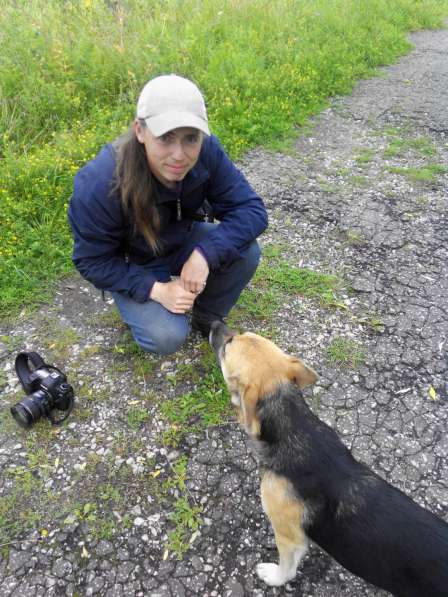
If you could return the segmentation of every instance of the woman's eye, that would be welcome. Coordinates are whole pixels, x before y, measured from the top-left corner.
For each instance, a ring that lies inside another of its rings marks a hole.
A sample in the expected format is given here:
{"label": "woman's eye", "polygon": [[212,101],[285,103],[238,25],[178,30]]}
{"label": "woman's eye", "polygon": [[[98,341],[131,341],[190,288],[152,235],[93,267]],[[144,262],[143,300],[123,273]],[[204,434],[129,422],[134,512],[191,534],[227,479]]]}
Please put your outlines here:
{"label": "woman's eye", "polygon": [[171,142],[172,138],[172,134],[171,136],[168,132],[167,134],[162,135],[159,137],[160,141],[164,143],[168,143]]}
{"label": "woman's eye", "polygon": [[186,139],[189,144],[196,144],[199,140],[199,135],[188,135]]}

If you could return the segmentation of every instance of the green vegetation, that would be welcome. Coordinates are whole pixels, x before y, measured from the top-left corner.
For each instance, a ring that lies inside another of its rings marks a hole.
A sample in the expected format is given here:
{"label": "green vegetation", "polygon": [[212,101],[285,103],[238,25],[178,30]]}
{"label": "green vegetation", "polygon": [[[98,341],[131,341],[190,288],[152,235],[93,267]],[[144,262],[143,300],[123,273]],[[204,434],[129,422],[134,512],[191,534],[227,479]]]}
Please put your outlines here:
{"label": "green vegetation", "polygon": [[69,355],[73,347],[80,339],[79,334],[74,330],[70,328],[62,328],[53,323],[46,328],[46,338],[44,338],[43,343],[47,350],[46,354],[53,360],[65,361]]}
{"label": "green vegetation", "polygon": [[12,352],[19,348],[23,341],[23,337],[22,336],[18,334],[13,334],[15,335],[1,335],[0,338],[0,342],[5,345],[8,350],[8,351]]}
{"label": "green vegetation", "polygon": [[365,354],[363,349],[358,342],[342,337],[335,337],[330,343],[327,349],[327,354],[330,361],[333,365],[340,366],[344,368],[350,368],[355,369],[363,363],[365,359]]}
{"label": "green vegetation", "polygon": [[[191,364],[191,371],[196,370],[192,377],[197,382],[193,390],[169,400],[164,400],[160,406],[161,412],[170,424],[164,433],[164,441],[165,445],[177,446],[185,434],[203,428],[221,423],[226,419],[230,409],[230,398],[215,357],[209,346],[205,345],[200,363]],[[182,370],[185,375],[190,368]]]}
{"label": "green vegetation", "polygon": [[40,525],[43,518],[41,507],[36,508],[35,496],[39,494],[39,503],[47,507],[54,499],[54,495],[44,487],[44,481],[48,473],[49,465],[45,453],[35,448],[36,452],[29,453],[27,466],[16,466],[7,468],[4,478],[4,486],[9,489],[0,497],[0,543],[7,542],[26,530]]}
{"label": "green vegetation", "polygon": [[[394,138],[386,149],[383,154],[385,158],[393,158],[402,155],[408,151],[411,151],[418,154],[430,157],[436,155],[437,151],[432,140],[426,137],[418,137],[416,138]],[[397,135],[397,131],[393,131],[393,135]]]}
{"label": "green vegetation", "polygon": [[143,423],[149,419],[149,415],[148,410],[137,406],[129,409],[127,415],[127,420],[128,424],[133,430],[137,430],[140,426]]}
{"label": "green vegetation", "polygon": [[355,157],[355,161],[359,167],[363,167],[365,166],[373,159],[374,155],[374,150],[369,148],[362,148],[359,152]]}
{"label": "green vegetation", "polygon": [[212,128],[234,158],[258,143],[281,148],[294,134],[294,125],[303,125],[309,115],[320,110],[330,96],[349,92],[357,79],[374,74],[376,66],[390,62],[410,48],[404,32],[420,28],[439,26],[448,11],[448,0],[302,0],[245,0],[165,1],[119,0],[110,3],[105,0],[36,0],[18,5],[14,0],[3,0],[0,21],[2,36],[2,60],[0,64],[0,219],[3,227],[0,242],[0,309],[4,317],[49,297],[52,283],[73,269],[70,260],[71,239],[65,219],[74,173],[106,143],[125,129],[132,118],[137,94],[146,80],[160,73],[176,72],[196,80],[206,95]]}
{"label": "green vegetation", "polygon": [[342,285],[336,276],[316,272],[307,268],[297,268],[282,257],[282,253],[287,252],[287,247],[279,245],[265,245],[263,249],[263,258],[250,285],[242,294],[236,307],[232,312],[230,319],[230,325],[237,325],[242,316],[263,320],[267,320],[278,310],[288,297],[295,296],[302,296],[318,300],[323,307],[341,306],[336,297],[336,290]]}
{"label": "green vegetation", "polygon": [[121,370],[126,371],[132,369],[136,377],[140,377],[145,378],[152,373],[158,358],[142,350],[134,340],[130,331],[126,328],[124,332],[120,336],[119,340],[113,349],[116,356],[114,364],[115,370]]}
{"label": "green vegetation", "polygon": [[[386,135],[392,139],[388,146],[384,152],[384,157],[391,159],[404,156],[410,154],[416,157],[425,159],[437,157],[437,150],[431,138],[419,136],[417,137],[410,137],[410,131],[406,128],[399,129],[395,128],[386,129]],[[427,161],[418,166],[408,167],[402,167],[388,166],[389,172],[404,176],[414,183],[419,182],[433,184],[437,183],[439,176],[448,172],[448,168],[444,165],[437,163]]]}
{"label": "green vegetation", "polygon": [[168,532],[169,541],[167,545],[167,550],[172,552],[176,555],[178,559],[182,559],[189,546],[190,541],[193,536],[195,531],[199,529],[201,522],[200,514],[202,511],[202,506],[192,506],[186,495],[182,496],[175,501],[174,512],[170,515],[169,519],[175,526],[174,530]]}
{"label": "green vegetation", "polygon": [[378,316],[374,315],[367,315],[363,317],[359,317],[355,318],[358,323],[363,326],[372,333],[381,333],[384,331],[385,327],[383,320]]}
{"label": "green vegetation", "polygon": [[186,484],[187,470],[188,461],[186,457],[180,457],[172,466],[172,474],[163,484],[163,490],[166,494],[176,489],[181,495],[176,500],[174,506],[174,511],[170,514],[169,519],[174,525],[173,529],[168,531],[168,542],[166,545],[167,552],[173,552],[178,559],[182,559],[191,542],[194,538],[194,534],[199,528],[201,524],[201,520],[200,515],[202,511],[202,507],[194,503],[193,499],[189,494]]}
{"label": "green vegetation", "polygon": [[438,164],[427,164],[421,167],[390,167],[389,171],[409,178],[413,182],[418,182],[435,184],[440,176],[448,172],[448,167]]}
{"label": "green vegetation", "polygon": [[347,245],[357,247],[362,247],[367,245],[367,241],[360,232],[356,230],[349,229],[342,232],[346,238]]}
{"label": "green vegetation", "polygon": [[353,175],[348,178],[348,181],[353,185],[357,187],[363,187],[367,186],[369,181],[368,180],[365,176],[359,175]]}
{"label": "green vegetation", "polygon": [[[128,435],[117,433],[113,454],[108,457],[89,451],[83,465],[72,471],[70,450],[66,458],[48,459],[48,449],[52,442],[52,434],[49,427],[45,426],[46,433],[36,431],[38,424],[24,436],[27,453],[26,465],[8,467],[4,476],[0,498],[0,544],[7,547],[31,529],[37,530],[44,541],[48,534],[48,529],[58,525],[76,525],[83,522],[96,539],[108,539],[133,525],[129,514],[130,504],[137,503],[142,495],[150,495],[157,499],[168,499],[169,482],[181,492],[187,475],[174,466],[171,475],[164,475],[164,480],[152,478],[148,471],[154,464],[145,454],[147,447],[144,443],[132,440]],[[60,467],[70,472],[74,484],[63,492],[47,488],[45,481],[53,478]],[[137,472],[125,464],[116,465],[114,461],[119,454],[124,461],[131,456],[141,467]],[[178,518],[180,523],[175,522],[174,532],[180,543],[182,518]],[[189,518],[185,519],[185,525],[194,525]],[[112,511],[118,512],[118,517],[111,517]],[[184,504],[182,511],[184,518],[187,512]],[[180,505],[175,507],[175,512],[182,510]],[[97,481],[101,469],[101,482]]]}

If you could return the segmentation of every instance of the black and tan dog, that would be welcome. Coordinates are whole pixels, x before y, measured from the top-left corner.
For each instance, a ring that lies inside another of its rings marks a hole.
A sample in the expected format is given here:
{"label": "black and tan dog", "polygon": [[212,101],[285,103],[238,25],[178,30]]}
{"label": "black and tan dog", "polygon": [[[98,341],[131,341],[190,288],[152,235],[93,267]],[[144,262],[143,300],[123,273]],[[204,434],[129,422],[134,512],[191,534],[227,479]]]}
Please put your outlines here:
{"label": "black and tan dog", "polygon": [[234,403],[239,407],[241,422],[256,446],[262,471],[261,490],[263,507],[273,526],[280,559],[279,564],[263,563],[256,566],[259,577],[271,586],[278,586],[294,578],[298,564],[306,552],[310,538],[350,571],[399,597],[448,597],[448,524],[421,507],[355,459],[333,430],[314,415],[304,401],[300,389],[317,381],[317,374],[299,359],[287,355],[269,340],[252,333],[237,334],[220,322],[214,322],[210,335],[210,342],[215,351]]}

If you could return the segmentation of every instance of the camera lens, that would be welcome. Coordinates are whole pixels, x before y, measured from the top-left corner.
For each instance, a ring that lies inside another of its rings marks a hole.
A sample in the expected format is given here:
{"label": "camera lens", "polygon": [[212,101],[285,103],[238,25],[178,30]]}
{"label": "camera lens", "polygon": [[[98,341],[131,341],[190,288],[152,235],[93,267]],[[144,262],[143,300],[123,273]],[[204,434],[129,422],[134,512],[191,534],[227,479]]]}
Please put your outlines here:
{"label": "camera lens", "polygon": [[18,405],[13,406],[10,410],[12,415],[18,424],[24,428],[29,428],[33,424],[34,420],[32,413],[21,403],[16,404]]}
{"label": "camera lens", "polygon": [[25,428],[31,427],[34,422],[38,420],[43,413],[40,403],[42,399],[40,395],[46,396],[43,392],[37,392],[30,397],[25,398],[10,409],[12,415],[19,425]]}

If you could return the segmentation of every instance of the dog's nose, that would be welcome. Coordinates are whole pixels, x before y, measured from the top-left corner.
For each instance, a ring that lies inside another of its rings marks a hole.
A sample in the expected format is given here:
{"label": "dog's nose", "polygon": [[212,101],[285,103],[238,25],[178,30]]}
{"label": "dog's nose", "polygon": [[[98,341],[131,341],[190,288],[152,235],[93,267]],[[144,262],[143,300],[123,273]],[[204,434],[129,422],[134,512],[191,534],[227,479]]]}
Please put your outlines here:
{"label": "dog's nose", "polygon": [[219,320],[214,320],[210,327],[209,342],[215,351],[218,350],[224,341],[226,334],[231,333],[231,330],[227,327],[225,323]]}
{"label": "dog's nose", "polygon": [[219,331],[222,327],[226,327],[224,323],[220,320],[216,320],[212,322],[210,326],[209,341],[210,344],[213,345],[213,339],[217,337],[219,335]]}
{"label": "dog's nose", "polygon": [[214,321],[213,321],[210,328],[212,333],[218,330],[220,325],[225,327],[225,324],[220,320],[216,320]]}

